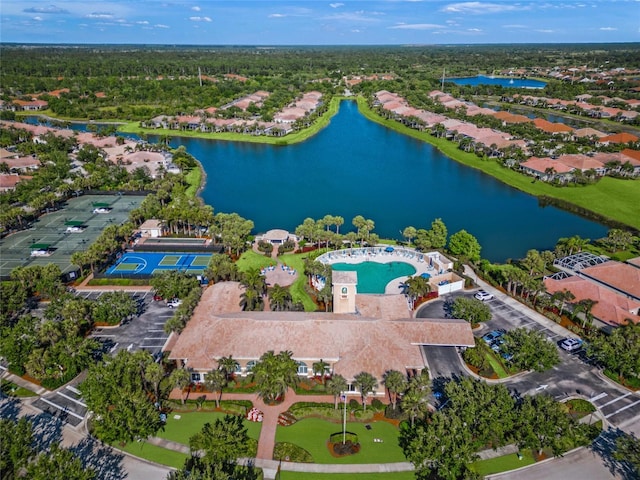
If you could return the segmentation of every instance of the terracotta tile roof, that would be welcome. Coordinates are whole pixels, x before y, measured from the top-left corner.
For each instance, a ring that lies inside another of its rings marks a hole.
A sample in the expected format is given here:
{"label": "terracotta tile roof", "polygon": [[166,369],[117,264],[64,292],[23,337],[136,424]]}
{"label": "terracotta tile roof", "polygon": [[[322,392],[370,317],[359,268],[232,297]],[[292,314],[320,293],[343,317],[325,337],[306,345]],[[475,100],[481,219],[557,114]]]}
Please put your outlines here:
{"label": "terracotta tile roof", "polygon": [[531,170],[537,172],[544,174],[548,168],[553,168],[555,172],[559,174],[568,173],[574,169],[565,164],[549,158],[545,158],[531,157],[527,161],[520,164],[522,168],[523,167]]}
{"label": "terracotta tile roof", "polygon": [[590,157],[586,155],[582,154],[565,154],[567,155],[562,155],[556,160],[568,166],[579,170],[584,171],[592,169],[601,169],[604,167],[604,163],[600,160],[595,157]]}
{"label": "terracotta tile roof", "polygon": [[599,139],[599,143],[624,143],[637,142],[639,137],[628,133],[625,132],[603,137]]}
{"label": "terracotta tile roof", "polygon": [[17,184],[21,181],[28,180],[34,177],[30,176],[27,176],[12,174],[0,174],[0,190],[9,190],[14,189]]}
{"label": "terracotta tile roof", "polygon": [[621,153],[626,157],[635,161],[635,164],[632,160],[631,164],[638,165],[640,164],[640,151],[638,150],[628,149],[628,148],[623,150],[619,153]]}
{"label": "terracotta tile roof", "polygon": [[602,264],[589,267],[581,270],[581,274],[588,276],[613,287],[625,293],[640,299],[640,269],[624,263],[612,261],[609,261]]}
{"label": "terracotta tile roof", "polygon": [[629,259],[625,262],[627,263],[635,266],[640,268],[640,257],[634,257],[636,258]]}
{"label": "terracotta tile roof", "polygon": [[9,158],[1,158],[0,162],[6,163],[9,168],[21,169],[28,168],[35,168],[40,167],[41,163],[39,159],[33,156],[25,156],[27,157]]}
{"label": "terracotta tile roof", "polygon": [[532,119],[523,115],[513,114],[509,112],[503,111],[497,111],[499,112],[494,112],[493,116],[501,120],[505,123],[509,123],[513,124],[518,123],[531,123]]}
{"label": "terracotta tile roof", "polygon": [[549,293],[554,293],[559,291],[568,290],[575,296],[573,303],[586,299],[590,299],[597,302],[592,309],[592,315],[603,322],[614,326],[626,324],[628,318],[634,323],[640,322],[638,311],[640,307],[640,302],[635,301],[624,296],[606,287],[589,280],[575,276],[573,276],[560,280],[555,280],[549,277],[543,281]]}
{"label": "terracotta tile roof", "polygon": [[539,129],[548,133],[558,133],[571,132],[574,130],[568,126],[561,123],[556,123],[550,122],[544,119],[537,118],[533,120],[534,125]]}
{"label": "terracotta tile roof", "polygon": [[607,136],[607,134],[597,130],[590,127],[585,128],[578,129],[573,132],[573,134],[577,137],[586,137],[595,136],[599,138]]}
{"label": "terracotta tile roof", "polygon": [[[215,359],[230,355],[241,361],[256,360],[268,350],[291,350],[296,360],[309,363],[322,359],[332,364],[335,371],[350,380],[361,371],[368,371],[380,380],[384,371],[391,369],[424,368],[424,362],[418,345],[426,344],[445,345],[474,345],[473,335],[467,321],[451,319],[390,319],[369,317],[362,315],[337,314],[317,312],[239,312],[239,296],[243,288],[237,282],[223,282],[209,287],[204,293],[191,319],[172,348],[169,359],[188,359],[187,365],[197,370],[208,370],[215,366]],[[371,311],[380,313],[384,318],[399,300],[376,295]],[[401,295],[396,295],[402,299],[406,312],[406,303]],[[359,298],[361,304],[367,299]]]}

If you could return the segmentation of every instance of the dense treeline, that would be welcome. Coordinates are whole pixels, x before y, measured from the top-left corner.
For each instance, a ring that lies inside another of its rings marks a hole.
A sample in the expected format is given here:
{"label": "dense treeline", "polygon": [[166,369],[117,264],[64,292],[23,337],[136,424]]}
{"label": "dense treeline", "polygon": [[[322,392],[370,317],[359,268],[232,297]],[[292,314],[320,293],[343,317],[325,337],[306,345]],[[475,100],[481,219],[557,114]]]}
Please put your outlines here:
{"label": "dense treeline", "polygon": [[[510,45],[370,47],[289,47],[267,48],[252,47],[88,46],[31,46],[3,45],[3,67],[0,73],[3,100],[69,88],[59,98],[44,95],[52,113],[61,117],[142,120],[160,114],[174,115],[212,106],[221,106],[241,96],[265,89],[272,94],[258,113],[265,119],[293,100],[298,93],[314,89],[330,95],[343,76],[389,73],[396,75],[396,80],[384,81],[384,88],[404,94],[418,106],[422,103],[411,92],[422,92],[438,87],[444,70],[448,76],[490,73],[504,69],[529,68],[540,66],[613,65],[634,68],[640,66],[640,54],[633,44],[606,45]],[[454,94],[500,94],[502,87],[456,87]],[[380,82],[364,81],[355,91],[367,93],[380,88]],[[575,95],[583,92],[583,85],[577,85],[554,92]],[[241,75],[246,79],[224,78],[227,74]]]}

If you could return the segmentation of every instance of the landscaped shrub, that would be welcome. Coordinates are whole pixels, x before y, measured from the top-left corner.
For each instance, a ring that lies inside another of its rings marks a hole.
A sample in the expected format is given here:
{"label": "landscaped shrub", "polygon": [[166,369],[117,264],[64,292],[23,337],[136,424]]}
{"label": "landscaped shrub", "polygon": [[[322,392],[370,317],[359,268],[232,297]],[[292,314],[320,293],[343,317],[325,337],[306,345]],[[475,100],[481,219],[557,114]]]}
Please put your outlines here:
{"label": "landscaped shrub", "polygon": [[291,240],[287,240],[278,246],[278,253],[279,255],[285,253],[292,252],[295,248],[295,242]]}
{"label": "landscaped shrub", "polygon": [[268,256],[272,253],[273,249],[273,245],[271,243],[260,240],[258,243],[258,250]]}
{"label": "landscaped shrub", "polygon": [[308,451],[294,444],[283,442],[279,442],[274,446],[273,460],[283,460],[298,463],[313,463],[313,457]]}
{"label": "landscaped shrub", "polygon": [[374,398],[371,402],[371,409],[378,411],[384,411],[385,407],[385,404],[378,399],[376,398]]}
{"label": "landscaped shrub", "polygon": [[385,417],[389,419],[399,420],[403,420],[409,417],[405,414],[402,410],[398,405],[394,410],[392,405],[387,405],[385,409]]}

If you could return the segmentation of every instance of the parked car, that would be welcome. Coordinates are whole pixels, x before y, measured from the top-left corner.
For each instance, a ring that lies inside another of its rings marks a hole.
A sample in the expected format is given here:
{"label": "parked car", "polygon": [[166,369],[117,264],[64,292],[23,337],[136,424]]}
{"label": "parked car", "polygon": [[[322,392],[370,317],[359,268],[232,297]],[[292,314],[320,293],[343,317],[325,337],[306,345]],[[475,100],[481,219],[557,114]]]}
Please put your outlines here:
{"label": "parked car", "polygon": [[507,332],[503,329],[497,329],[499,330],[494,330],[482,336],[482,339],[488,344],[492,344],[503,335]]}
{"label": "parked car", "polygon": [[494,298],[494,295],[487,292],[483,290],[479,290],[474,296],[477,300],[486,301],[490,300]]}
{"label": "parked car", "polygon": [[153,297],[153,301],[162,301],[163,299],[163,297],[162,296],[158,294],[154,294]]}
{"label": "parked car", "polygon": [[172,299],[167,302],[167,306],[170,308],[176,308],[182,304],[182,301],[179,299]]}
{"label": "parked car", "polygon": [[583,340],[576,338],[566,338],[561,342],[560,347],[564,350],[569,352],[577,350],[581,348],[583,344]]}

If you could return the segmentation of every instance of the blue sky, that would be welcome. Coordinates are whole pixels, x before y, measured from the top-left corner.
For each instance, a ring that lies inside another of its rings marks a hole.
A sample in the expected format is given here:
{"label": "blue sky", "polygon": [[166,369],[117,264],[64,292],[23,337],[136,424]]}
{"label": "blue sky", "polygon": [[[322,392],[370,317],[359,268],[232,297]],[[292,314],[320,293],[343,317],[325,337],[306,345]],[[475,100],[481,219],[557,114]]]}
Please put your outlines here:
{"label": "blue sky", "polygon": [[94,43],[232,45],[333,45],[523,43],[622,42],[640,42],[640,0],[500,0],[478,1],[402,0],[362,1],[336,0],[323,1],[311,0],[288,1],[284,0],[115,0],[107,1],[85,0],[3,0],[0,4],[0,42],[56,43]]}

